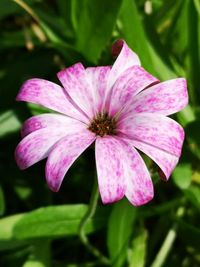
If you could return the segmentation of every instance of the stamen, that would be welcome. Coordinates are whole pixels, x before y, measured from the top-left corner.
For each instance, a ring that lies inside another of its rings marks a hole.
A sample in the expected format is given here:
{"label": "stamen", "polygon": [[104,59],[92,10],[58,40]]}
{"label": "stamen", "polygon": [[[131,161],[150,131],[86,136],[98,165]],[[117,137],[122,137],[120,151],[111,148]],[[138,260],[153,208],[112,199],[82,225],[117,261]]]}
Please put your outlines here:
{"label": "stamen", "polygon": [[109,117],[108,113],[102,113],[104,114],[99,113],[93,120],[88,128],[89,130],[97,135],[102,137],[106,135],[115,135],[116,133],[116,120],[113,118]]}

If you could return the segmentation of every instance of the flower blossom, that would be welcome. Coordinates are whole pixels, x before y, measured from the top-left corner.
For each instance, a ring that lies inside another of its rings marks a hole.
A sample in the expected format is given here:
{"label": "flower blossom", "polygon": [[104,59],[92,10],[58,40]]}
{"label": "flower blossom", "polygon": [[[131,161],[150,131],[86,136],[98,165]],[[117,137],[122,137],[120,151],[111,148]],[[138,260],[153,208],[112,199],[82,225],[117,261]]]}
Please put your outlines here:
{"label": "flower blossom", "polygon": [[181,153],[184,137],[184,130],[179,124],[167,116],[184,108],[188,102],[187,88],[185,79],[179,78],[161,82],[141,67],[139,58],[128,46],[123,40],[119,40],[113,44],[112,52],[116,59],[112,66],[84,67],[80,62],[58,72],[57,76],[62,86],[43,79],[34,78],[26,81],[22,86],[16,100],[31,102],[43,106],[56,112],[34,116],[25,121],[22,130],[22,140],[16,148],[15,155],[18,166],[24,170],[42,159],[47,158],[45,174],[48,185],[53,191],[58,191],[65,176],[72,163],[95,141],[95,155],[99,189],[101,197],[103,203],[110,203],[120,200],[125,196],[133,205],[138,206],[146,203],[153,198],[154,190],[150,174],[143,160],[138,151],[145,153],[159,166],[165,179],[167,180],[178,162]]}

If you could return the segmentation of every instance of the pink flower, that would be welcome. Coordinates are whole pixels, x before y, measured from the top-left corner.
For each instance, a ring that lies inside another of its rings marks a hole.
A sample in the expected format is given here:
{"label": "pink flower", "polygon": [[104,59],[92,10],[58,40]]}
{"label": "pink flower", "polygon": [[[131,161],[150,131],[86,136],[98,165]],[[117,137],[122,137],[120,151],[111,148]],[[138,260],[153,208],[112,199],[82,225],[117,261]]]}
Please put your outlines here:
{"label": "pink flower", "polygon": [[22,140],[17,147],[15,154],[17,163],[20,168],[24,169],[47,157],[46,170],[46,177],[48,185],[53,191],[58,191],[66,173],[75,160],[95,141],[95,152],[99,189],[103,203],[109,203],[120,200],[125,195],[133,205],[138,206],[146,203],[152,199],[154,194],[152,181],[148,170],[142,158],[136,149],[140,150],[150,157],[161,169],[167,181],[179,159],[184,138],[184,131],[179,124],[167,116],[184,108],[188,102],[187,88],[185,79],[179,78],[160,83],[157,79],[142,68],[138,57],[127,45],[123,40],[118,40],[113,46],[112,52],[117,58],[112,66],[89,67],[85,69],[80,62],[59,72],[57,75],[63,87],[49,81],[35,78],[27,81],[23,84],[17,97],[17,101],[25,101],[35,103],[56,111],[56,114],[44,114],[32,117],[25,121],[22,131]]}

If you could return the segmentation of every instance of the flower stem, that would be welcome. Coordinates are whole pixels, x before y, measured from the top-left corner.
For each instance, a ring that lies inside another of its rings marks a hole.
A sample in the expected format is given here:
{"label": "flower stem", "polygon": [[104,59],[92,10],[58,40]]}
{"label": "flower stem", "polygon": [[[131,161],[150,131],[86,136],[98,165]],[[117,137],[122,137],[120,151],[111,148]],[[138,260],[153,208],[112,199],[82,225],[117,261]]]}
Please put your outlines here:
{"label": "flower stem", "polygon": [[[166,237],[155,259],[151,265],[150,267],[159,267],[163,266],[164,263],[169,253],[176,238],[177,233],[177,223],[176,221],[168,232]],[[185,211],[184,208],[185,207],[179,207],[176,214],[176,218],[179,218],[183,216]]]}
{"label": "flower stem", "polygon": [[93,216],[96,210],[98,201],[99,195],[97,180],[96,178],[95,180],[89,204],[89,207],[87,211],[80,224],[79,229],[79,236],[82,243],[83,243],[90,253],[94,255],[99,261],[100,262],[105,265],[109,265],[110,263],[109,259],[105,256],[95,247],[91,244],[86,234],[85,233],[85,228],[88,222]]}

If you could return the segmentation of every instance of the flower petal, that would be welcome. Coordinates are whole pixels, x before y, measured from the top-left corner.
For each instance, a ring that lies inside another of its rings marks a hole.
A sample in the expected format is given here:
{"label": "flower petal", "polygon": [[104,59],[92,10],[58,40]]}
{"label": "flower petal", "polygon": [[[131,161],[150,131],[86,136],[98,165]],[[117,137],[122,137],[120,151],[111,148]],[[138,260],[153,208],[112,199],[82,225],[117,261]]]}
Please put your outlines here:
{"label": "flower petal", "polygon": [[139,112],[158,113],[165,115],[169,115],[177,112],[184,108],[188,103],[188,96],[187,89],[186,80],[182,78],[178,78],[157,84],[143,91],[135,97],[134,103],[130,106],[126,112],[126,114],[130,114],[134,112],[141,113]]}
{"label": "flower petal", "polygon": [[53,110],[67,115],[68,116],[72,117],[84,122],[88,122],[88,118],[75,107],[70,101],[68,97],[63,88],[56,84],[46,80],[34,78],[34,79],[27,80],[22,86],[18,95],[16,99],[19,101],[24,101],[33,103],[38,104]]}
{"label": "flower petal", "polygon": [[93,111],[94,103],[93,99],[96,98],[92,95],[96,93],[95,92],[92,87],[92,85],[88,77],[85,69],[81,63],[77,63],[72,66],[61,71],[57,73],[58,78],[67,92],[75,103],[90,117],[88,118],[92,118],[94,115]]}
{"label": "flower petal", "polygon": [[131,104],[134,100],[135,95],[136,95],[142,90],[148,86],[154,83],[158,82],[158,79],[154,77],[142,68],[143,67],[137,66],[132,66],[124,71],[123,73],[117,80],[114,84],[112,90],[110,105],[110,109],[109,114],[112,116],[117,112],[122,109],[123,109],[128,105],[132,106]]}
{"label": "flower petal", "polygon": [[98,180],[100,193],[103,203],[111,203],[119,200],[124,197],[125,187],[125,175],[123,161],[123,156],[124,152],[121,148],[119,141],[111,136],[106,136],[104,137],[98,137],[96,141],[95,151],[97,170]]}
{"label": "flower petal", "polygon": [[129,144],[129,140],[124,140],[120,139],[121,143],[122,144],[125,155],[122,159],[125,165],[126,173],[126,190],[125,194],[128,199],[133,205],[138,206],[142,205],[148,202],[153,198],[154,194],[154,190],[152,181],[148,170],[143,160],[137,151]]}
{"label": "flower petal", "polygon": [[113,44],[112,51],[112,55],[117,58],[114,63],[110,72],[108,84],[108,85],[110,89],[115,82],[118,77],[127,69],[132,66],[136,65],[140,66],[140,62],[139,58],[136,53],[133,52],[128,46],[125,41],[120,39]]}
{"label": "flower petal", "polygon": [[119,135],[121,133],[127,136],[128,138],[143,142],[158,148],[169,153],[178,157],[180,157],[181,151],[184,138],[184,132],[182,128],[178,123],[173,120],[169,118],[159,114],[145,113],[138,113],[128,117],[126,119],[119,121],[118,126]]}
{"label": "flower petal", "polygon": [[39,161],[47,157],[52,146],[61,138],[66,135],[66,129],[60,129],[48,128],[44,128],[31,133],[31,134],[27,135],[18,145],[15,151],[15,155],[16,161],[20,169],[25,169],[29,167]]}
{"label": "flower petal", "polygon": [[48,185],[52,191],[58,191],[60,187],[64,177],[66,173],[75,160],[80,156],[87,147],[89,147],[96,137],[89,130],[85,129],[85,130],[80,132],[76,134],[69,135],[63,138],[58,142],[55,145],[52,149],[51,153],[49,155],[46,165],[46,177]]}
{"label": "flower petal", "polygon": [[107,85],[107,78],[109,74],[111,67],[109,66],[103,66],[99,67],[90,67],[86,69],[87,75],[89,79],[91,82],[93,89],[94,112],[95,114],[104,110],[104,108],[106,108],[106,102],[107,95],[109,92]]}
{"label": "flower petal", "polygon": [[24,137],[29,134],[35,131],[40,129],[49,127],[54,129],[62,127],[66,127],[64,131],[67,135],[68,134],[75,132],[75,131],[78,126],[78,130],[81,130],[81,126],[82,124],[82,128],[86,128],[85,124],[79,121],[63,115],[57,114],[52,114],[46,113],[48,114],[43,114],[31,117],[24,122],[21,132],[23,138]]}
{"label": "flower petal", "polygon": [[165,179],[168,180],[173,170],[177,164],[179,159],[178,157],[160,149],[152,145],[150,145],[140,141],[132,140],[128,139],[127,142],[133,147],[137,148],[151,158],[160,168],[163,172],[165,176]]}

